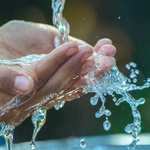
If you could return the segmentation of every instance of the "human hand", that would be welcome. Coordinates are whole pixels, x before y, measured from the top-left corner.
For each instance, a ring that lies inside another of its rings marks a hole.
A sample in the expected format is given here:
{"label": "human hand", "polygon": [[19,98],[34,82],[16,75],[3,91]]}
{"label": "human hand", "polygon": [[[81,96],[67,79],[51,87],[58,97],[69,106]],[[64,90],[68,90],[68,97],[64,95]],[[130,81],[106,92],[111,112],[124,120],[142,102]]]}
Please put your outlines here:
{"label": "human hand", "polygon": [[[14,59],[22,57],[31,54],[48,54],[44,58],[27,67],[21,66],[18,70],[18,66],[13,66],[12,68],[2,67],[0,70],[0,105],[2,114],[1,112],[0,122],[3,122],[7,124],[15,124],[16,126],[24,120],[28,116],[38,107],[42,107],[43,109],[47,109],[51,108],[56,105],[58,101],[65,100],[70,100],[82,95],[83,86],[87,83],[81,77],[74,79],[75,76],[79,76],[84,75],[91,70],[93,63],[92,54],[93,50],[102,55],[100,62],[102,70],[98,73],[101,74],[105,71],[110,69],[115,63],[113,56],[115,52],[115,48],[109,39],[101,40],[96,44],[94,48],[84,42],[79,40],[72,37],[69,38],[71,42],[65,44],[55,49],[53,41],[57,34],[57,29],[51,26],[33,23],[22,22],[18,21],[13,21],[0,28],[0,47],[1,59]],[[15,95],[26,95],[22,102],[15,106],[10,108],[6,107],[10,101]],[[24,101],[27,96],[34,92],[36,93],[25,101]],[[47,99],[44,98],[49,95]]]}

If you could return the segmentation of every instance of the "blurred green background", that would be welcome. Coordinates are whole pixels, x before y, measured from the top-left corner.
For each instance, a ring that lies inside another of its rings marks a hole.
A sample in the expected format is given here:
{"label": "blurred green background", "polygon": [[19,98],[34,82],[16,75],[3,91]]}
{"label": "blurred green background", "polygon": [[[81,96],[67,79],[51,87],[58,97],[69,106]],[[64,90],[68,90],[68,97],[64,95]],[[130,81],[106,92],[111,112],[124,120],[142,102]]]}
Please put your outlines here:
{"label": "blurred green background", "polygon": [[[142,84],[144,80],[150,76],[150,4],[150,0],[76,0],[66,0],[66,3],[64,11],[64,16],[70,24],[71,31],[71,35],[81,39],[93,45],[100,39],[106,37],[112,39],[113,43],[117,47],[116,59],[118,68],[126,75],[128,75],[125,65],[131,61],[136,62],[140,71],[138,84]],[[44,140],[66,138],[73,136],[90,136],[108,134],[124,133],[124,128],[127,124],[132,122],[132,115],[128,104],[124,103],[117,107],[115,106],[110,97],[107,97],[107,106],[112,112],[110,119],[112,126],[111,130],[107,132],[103,130],[103,125],[104,117],[97,119],[94,117],[101,104],[96,106],[92,106],[89,101],[90,95],[85,95],[79,99],[69,102],[67,102],[63,109],[57,111],[53,109],[49,110],[46,123],[38,135],[37,140]],[[49,24],[52,24],[52,19],[51,0],[0,0],[0,26],[13,19],[30,21]],[[149,132],[150,118],[149,120],[150,110],[150,89],[145,89],[145,90],[131,93],[137,98],[143,97],[147,100],[145,105],[139,107],[142,117],[142,133]],[[15,129],[14,143],[23,142],[31,140],[33,126],[31,122],[31,118],[27,118],[22,124]]]}

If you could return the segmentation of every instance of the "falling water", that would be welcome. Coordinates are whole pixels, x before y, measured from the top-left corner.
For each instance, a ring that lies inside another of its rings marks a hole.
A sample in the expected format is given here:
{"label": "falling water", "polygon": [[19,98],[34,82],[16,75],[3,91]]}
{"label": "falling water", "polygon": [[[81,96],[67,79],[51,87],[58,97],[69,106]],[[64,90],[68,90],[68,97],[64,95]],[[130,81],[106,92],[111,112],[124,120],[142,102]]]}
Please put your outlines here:
{"label": "falling water", "polygon": [[84,138],[80,140],[80,147],[82,148],[86,148],[87,147],[87,143],[85,139],[86,138]]}
{"label": "falling water", "polygon": [[[69,24],[65,18],[63,17],[63,13],[65,2],[65,0],[52,0],[53,17],[53,22],[54,26],[56,26],[58,30],[58,34],[55,38],[54,41],[55,47],[57,47],[63,44],[64,43],[68,42],[69,40],[68,41],[68,36],[70,32],[70,28]],[[54,106],[55,109],[58,110],[64,106],[65,102],[66,101],[59,101],[57,105]]]}
{"label": "falling water", "polygon": [[10,131],[9,129],[4,135],[3,133],[3,138],[5,139],[7,150],[12,150],[13,140],[13,130]]}
{"label": "falling water", "polygon": [[32,115],[31,119],[34,126],[34,128],[32,138],[30,145],[31,150],[32,149],[35,149],[36,144],[35,146],[35,140],[38,133],[44,124],[45,124],[46,120],[46,112],[48,111],[44,110],[43,110],[40,108],[35,111],[34,112]]}
{"label": "falling water", "polygon": [[[105,72],[105,74],[102,78],[101,76],[97,79],[95,79],[94,74],[94,72],[90,72],[89,74],[84,77],[86,78],[90,78],[90,80],[88,84],[84,89],[85,93],[95,93],[95,96],[90,98],[91,105],[95,105],[99,102],[97,101],[101,99],[102,105],[99,110],[95,113],[95,117],[98,118],[103,117],[101,116],[106,116],[106,119],[103,124],[104,130],[108,131],[111,127],[111,123],[109,122],[108,117],[111,116],[111,111],[105,108],[106,97],[106,95],[108,95],[112,96],[112,100],[114,101],[116,106],[118,106],[123,102],[127,102],[130,106],[132,110],[133,120],[133,122],[129,124],[125,127],[125,132],[130,133],[132,134],[133,140],[131,144],[131,146],[135,147],[138,141],[139,141],[138,136],[141,130],[141,117],[140,113],[137,108],[139,105],[143,105],[145,103],[145,99],[144,98],[140,98],[137,100],[129,93],[130,91],[141,90],[145,88],[149,88],[150,84],[150,80],[148,78],[147,81],[141,86],[139,86],[135,85],[135,80],[137,83],[137,76],[139,72],[136,68],[136,64],[132,62],[128,64],[127,63],[126,68],[131,71],[130,76],[129,78],[124,76],[118,69],[117,66],[114,66],[111,71],[107,72]],[[118,98],[114,95],[121,95],[121,98],[117,99]]]}
{"label": "falling water", "polygon": [[[136,99],[129,93],[130,91],[141,90],[150,86],[150,78],[141,86],[136,86],[137,78],[139,71],[135,68],[137,67],[135,63],[132,62],[128,64],[127,63],[126,68],[131,71],[130,77],[125,77],[118,69],[115,65],[110,72],[105,72],[105,76],[100,76],[97,80],[95,77],[95,72],[93,71],[88,74],[84,77],[90,79],[87,86],[84,87],[85,94],[91,93],[95,93],[95,97],[91,97],[90,101],[92,105],[97,105],[99,99],[103,103],[99,110],[95,114],[95,118],[99,118],[105,115],[106,119],[103,124],[104,129],[107,131],[111,128],[111,124],[109,118],[111,115],[111,111],[105,108],[106,97],[105,99],[106,95],[111,95],[114,102],[117,107],[123,102],[127,102],[130,106],[132,110],[133,122],[129,124],[125,127],[125,132],[132,134],[133,140],[132,145],[134,148],[139,140],[138,135],[141,130],[141,117],[140,113],[137,108],[139,105],[143,105],[145,103],[145,99],[143,98]],[[68,41],[68,35],[70,30],[69,25],[66,20],[62,16],[63,11],[65,2],[65,0],[52,0],[53,16],[53,23],[58,29],[58,34],[54,42],[56,47]],[[40,55],[29,55],[21,58],[10,60],[0,60],[0,67],[6,67],[10,68],[16,65],[21,66],[27,66],[41,59],[47,55],[42,54]],[[37,134],[46,121],[46,111],[39,108],[34,112],[32,116],[32,120],[34,127],[33,135],[31,143],[31,149],[35,149],[35,139]],[[12,150],[13,132],[16,125],[15,124],[9,125],[3,124],[5,123],[0,123],[1,128],[0,129],[0,136],[3,136],[5,139],[7,147],[7,150]],[[11,108],[15,107],[21,103],[19,97],[17,96],[11,100],[6,106],[0,108],[0,117],[7,111]],[[59,102],[55,105],[55,109],[57,110],[63,107],[65,102]],[[80,146],[83,148],[86,147],[86,141],[82,139],[80,142]],[[100,71],[100,66],[96,60],[95,65]],[[97,61],[98,57],[94,52],[93,56]],[[117,99],[116,95],[121,95],[121,98]],[[46,99],[49,100],[49,98]]]}
{"label": "falling water", "polygon": [[[66,0],[52,0],[53,17],[53,23],[58,29],[58,34],[55,38],[54,41],[55,47],[57,47],[61,45],[66,42],[68,42],[68,38],[69,32],[70,30],[69,25],[65,18],[63,18],[63,12],[65,1]],[[38,133],[42,127],[45,123],[46,119],[46,110],[37,109],[33,114],[32,117],[32,122],[34,126],[34,129],[31,142],[30,145],[31,149],[35,149],[35,140]],[[54,106],[55,109],[58,110],[64,106],[65,102],[66,101],[58,101],[57,105]]]}

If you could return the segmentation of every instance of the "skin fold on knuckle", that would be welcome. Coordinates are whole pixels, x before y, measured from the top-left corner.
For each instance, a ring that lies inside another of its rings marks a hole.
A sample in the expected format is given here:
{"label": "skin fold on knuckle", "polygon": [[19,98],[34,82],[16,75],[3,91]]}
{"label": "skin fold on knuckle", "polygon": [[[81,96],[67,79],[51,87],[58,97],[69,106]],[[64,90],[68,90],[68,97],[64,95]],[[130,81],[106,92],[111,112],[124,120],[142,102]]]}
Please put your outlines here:
{"label": "skin fold on knuckle", "polygon": [[0,91],[5,92],[12,92],[13,90],[14,84],[14,80],[13,79],[15,75],[15,72],[9,69],[8,69],[4,68],[6,69],[1,69],[0,76]]}
{"label": "skin fold on knuckle", "polygon": [[64,63],[65,62],[67,62],[63,60],[67,60],[67,56],[64,54],[60,55],[62,56],[58,55],[55,59],[55,64],[57,67],[57,68],[61,67]]}

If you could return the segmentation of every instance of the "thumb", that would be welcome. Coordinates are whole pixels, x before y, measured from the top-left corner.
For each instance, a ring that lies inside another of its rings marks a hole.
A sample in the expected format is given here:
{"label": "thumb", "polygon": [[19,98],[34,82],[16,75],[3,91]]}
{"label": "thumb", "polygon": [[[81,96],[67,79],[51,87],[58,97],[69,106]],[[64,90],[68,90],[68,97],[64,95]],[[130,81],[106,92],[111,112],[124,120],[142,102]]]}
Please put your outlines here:
{"label": "thumb", "polygon": [[8,68],[1,68],[0,71],[0,92],[2,92],[14,95],[22,95],[27,94],[31,92],[34,86],[34,82],[32,78],[26,75],[10,69]]}

